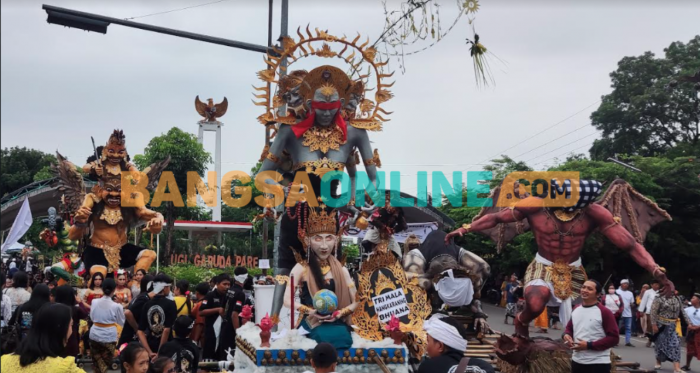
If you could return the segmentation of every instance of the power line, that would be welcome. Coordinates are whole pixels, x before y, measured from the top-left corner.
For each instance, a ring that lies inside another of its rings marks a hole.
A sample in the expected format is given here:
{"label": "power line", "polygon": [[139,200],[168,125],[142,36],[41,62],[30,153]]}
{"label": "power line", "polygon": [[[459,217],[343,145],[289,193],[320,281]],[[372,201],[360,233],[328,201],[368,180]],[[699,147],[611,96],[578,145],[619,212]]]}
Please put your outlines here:
{"label": "power line", "polygon": [[537,156],[526,161],[525,163],[527,163],[544,155],[548,154],[572,144],[582,140],[588,137],[598,134],[597,132],[594,132],[590,134],[568,143],[560,147],[554,149],[550,151]]}
{"label": "power line", "polygon": [[219,3],[226,1],[230,1],[228,0],[218,0],[216,1],[194,5],[176,9],[148,14],[144,15],[125,18],[123,19],[128,20],[130,20],[152,16],[157,15],[165,14],[180,11],[195,8],[209,5]]}
{"label": "power line", "polygon": [[483,160],[478,163],[472,165],[479,165],[492,159],[495,157],[500,155],[536,137],[550,129],[568,120],[585,111],[600,102],[600,99],[599,99],[584,108],[569,116],[557,122],[552,125],[529,137],[504,150],[498,152],[488,158]]}
{"label": "power line", "polygon": [[584,125],[582,126],[577,128],[572,131],[565,134],[545,143],[528,151],[525,152],[514,157],[512,158],[518,158],[533,151],[543,147],[553,142],[569,135],[584,128],[590,127],[589,123]]}
{"label": "power line", "polygon": [[585,147],[590,146],[594,143],[592,141],[591,143],[584,145],[566,152],[561,154],[539,162],[534,164],[534,165],[538,165],[549,161],[550,160],[572,153],[577,150]]}

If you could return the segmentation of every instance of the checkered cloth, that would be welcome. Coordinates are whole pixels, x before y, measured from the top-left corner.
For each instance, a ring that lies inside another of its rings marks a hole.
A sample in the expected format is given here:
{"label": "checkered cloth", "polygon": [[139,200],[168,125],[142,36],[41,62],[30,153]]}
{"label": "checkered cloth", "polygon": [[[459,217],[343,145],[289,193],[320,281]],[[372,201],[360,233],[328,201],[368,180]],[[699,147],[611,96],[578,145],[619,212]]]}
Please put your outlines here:
{"label": "checkered cloth", "polygon": [[[584,208],[595,201],[595,200],[602,192],[602,185],[600,182],[593,180],[586,180],[580,179],[577,186],[579,193],[579,198],[576,204],[572,207],[562,208],[562,210],[569,212]],[[566,199],[571,198],[572,184],[570,179],[564,180],[563,185],[555,179],[551,179],[551,184],[552,185],[551,196],[552,200],[556,197],[556,193],[562,194],[564,191]]]}

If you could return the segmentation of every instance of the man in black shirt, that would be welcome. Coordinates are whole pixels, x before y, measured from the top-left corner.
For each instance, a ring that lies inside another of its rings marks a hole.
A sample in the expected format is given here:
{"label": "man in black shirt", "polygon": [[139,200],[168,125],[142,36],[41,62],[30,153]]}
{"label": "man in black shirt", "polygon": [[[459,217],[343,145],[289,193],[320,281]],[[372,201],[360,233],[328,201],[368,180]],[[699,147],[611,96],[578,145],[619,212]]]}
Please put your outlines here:
{"label": "man in black shirt", "polygon": [[137,332],[138,328],[138,324],[140,321],[141,312],[144,306],[149,300],[156,295],[153,293],[148,293],[147,288],[148,284],[153,281],[153,275],[145,275],[142,279],[140,286],[141,286],[141,292],[137,297],[133,299],[128,308],[124,311],[126,320],[126,322],[123,328],[119,341],[117,345],[120,346],[125,343],[128,343],[138,341]]}
{"label": "man in black shirt", "polygon": [[178,317],[175,321],[173,329],[175,331],[176,337],[162,346],[158,354],[159,356],[163,356],[171,359],[175,364],[176,373],[195,373],[198,371],[199,355],[199,350],[195,344],[188,338],[194,325],[194,319],[188,316],[183,316]]}
{"label": "man in black shirt", "polygon": [[233,286],[228,290],[226,304],[223,317],[222,315],[223,322],[221,326],[221,332],[219,340],[219,347],[217,350],[218,360],[227,360],[227,353],[234,355],[236,331],[241,326],[241,322],[239,315],[246,301],[246,297],[243,290],[243,286],[248,277],[248,273],[246,267],[236,267],[234,270],[234,277]]}
{"label": "man in black shirt", "polygon": [[174,301],[167,298],[170,293],[170,288],[172,281],[167,275],[160,274],[155,277],[148,291],[156,294],[154,298],[148,301],[144,306],[140,316],[138,335],[141,343],[146,349],[150,357],[155,356],[162,345],[164,345],[171,337],[171,329],[177,315],[177,309]]}
{"label": "man in black shirt", "polygon": [[452,318],[441,314],[436,314],[424,323],[424,328],[428,336],[426,349],[429,357],[422,362],[417,373],[494,373],[495,371],[491,365],[485,361],[477,358],[465,358],[464,354],[467,348],[466,331],[462,325]]}
{"label": "man in black shirt", "polygon": [[206,297],[202,302],[200,308],[199,315],[205,318],[204,340],[203,347],[203,359],[218,359],[218,344],[221,339],[219,334],[223,323],[223,319],[220,322],[219,329],[215,331],[215,324],[219,324],[216,320],[225,315],[225,309],[227,301],[227,293],[231,285],[231,279],[229,275],[224,273],[215,277],[215,288]]}

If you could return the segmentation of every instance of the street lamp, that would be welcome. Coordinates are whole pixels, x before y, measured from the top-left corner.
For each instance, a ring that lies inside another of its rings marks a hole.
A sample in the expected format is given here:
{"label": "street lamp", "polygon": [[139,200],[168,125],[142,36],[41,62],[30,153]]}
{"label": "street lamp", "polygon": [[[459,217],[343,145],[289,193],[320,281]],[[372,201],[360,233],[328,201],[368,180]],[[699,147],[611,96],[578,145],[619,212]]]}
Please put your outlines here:
{"label": "street lamp", "polygon": [[271,47],[237,41],[162,27],[110,17],[43,4],[42,8],[48,13],[47,23],[53,24],[106,34],[108,25],[113,24],[180,37],[241,49],[262,53],[269,53],[276,55]]}

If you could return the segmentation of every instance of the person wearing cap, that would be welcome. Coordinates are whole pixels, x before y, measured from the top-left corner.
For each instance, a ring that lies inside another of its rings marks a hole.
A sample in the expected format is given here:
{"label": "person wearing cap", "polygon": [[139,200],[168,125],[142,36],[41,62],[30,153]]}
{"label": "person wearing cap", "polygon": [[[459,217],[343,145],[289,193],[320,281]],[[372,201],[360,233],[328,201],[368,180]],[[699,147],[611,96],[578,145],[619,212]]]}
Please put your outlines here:
{"label": "person wearing cap", "polygon": [[149,357],[155,357],[161,346],[171,338],[171,329],[177,315],[177,309],[174,301],[168,298],[172,281],[170,277],[164,274],[158,274],[148,286],[148,291],[157,294],[145,304],[141,313],[137,333],[140,341],[149,354]]}
{"label": "person wearing cap", "polygon": [[176,373],[196,373],[198,369],[200,350],[189,337],[194,326],[195,320],[187,315],[181,315],[175,321],[173,327],[176,337],[172,340],[164,344],[159,350],[158,355],[170,358],[175,364]]}
{"label": "person wearing cap", "polygon": [[686,364],[681,369],[685,371],[690,371],[690,363],[693,358],[694,357],[700,360],[700,293],[694,293],[691,299],[691,306],[684,309],[684,311],[690,322],[688,326],[687,336],[686,340],[687,344]]}
{"label": "person wearing cap", "polygon": [[435,314],[424,323],[424,328],[427,334],[427,344],[426,348],[429,359],[425,359],[420,365],[417,373],[494,373],[495,371],[491,365],[485,361],[477,358],[470,358],[464,357],[467,347],[466,331],[463,325],[451,317],[441,314]]}
{"label": "person wearing cap", "polygon": [[311,359],[311,364],[315,371],[306,371],[303,373],[334,373],[336,369],[338,357],[337,350],[329,343],[322,342],[322,343],[317,344],[312,353]]}
{"label": "person wearing cap", "polygon": [[582,305],[575,308],[572,313],[571,318],[567,324],[563,338],[568,347],[572,349],[573,353],[571,365],[571,373],[609,373],[611,369],[610,349],[619,343],[619,332],[614,314],[597,300],[597,296],[602,289],[602,285],[594,280],[587,280],[582,286],[581,291]]}
{"label": "person wearing cap", "polygon": [[620,283],[620,287],[616,292],[622,300],[623,304],[623,310],[622,315],[620,318],[620,326],[624,326],[625,332],[625,346],[630,347],[635,347],[631,343],[632,319],[632,305],[635,300],[634,294],[629,290],[629,280],[623,279]]}

